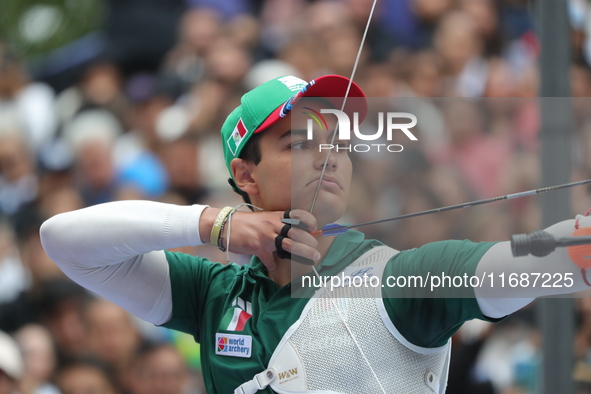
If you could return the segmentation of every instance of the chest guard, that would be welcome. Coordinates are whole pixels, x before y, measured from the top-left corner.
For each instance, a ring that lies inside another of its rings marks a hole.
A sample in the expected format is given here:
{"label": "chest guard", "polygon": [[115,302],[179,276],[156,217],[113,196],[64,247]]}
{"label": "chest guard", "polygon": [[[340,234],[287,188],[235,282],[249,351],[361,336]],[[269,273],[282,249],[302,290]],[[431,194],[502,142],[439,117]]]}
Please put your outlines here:
{"label": "chest guard", "polygon": [[[270,386],[276,393],[331,393],[372,394],[379,393],[428,394],[445,392],[451,346],[451,339],[446,345],[436,348],[424,348],[411,344],[397,330],[388,316],[381,296],[382,274],[388,260],[399,252],[386,246],[372,248],[343,271],[345,278],[366,275],[367,279],[373,276],[380,280],[378,286],[363,285],[355,288],[355,281],[335,289],[320,288],[304,308],[300,317],[285,334],[271,357],[268,368],[235,390],[235,394],[251,394]],[[342,321],[347,322],[352,335]],[[374,277],[372,284],[378,283]]]}

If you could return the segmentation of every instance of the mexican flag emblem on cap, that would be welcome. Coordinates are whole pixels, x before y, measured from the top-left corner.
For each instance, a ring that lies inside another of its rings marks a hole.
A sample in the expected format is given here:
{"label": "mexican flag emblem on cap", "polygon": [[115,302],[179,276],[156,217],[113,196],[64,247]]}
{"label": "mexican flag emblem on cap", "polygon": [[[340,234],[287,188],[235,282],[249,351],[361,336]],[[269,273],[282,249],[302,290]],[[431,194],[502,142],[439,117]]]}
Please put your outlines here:
{"label": "mexican flag emblem on cap", "polygon": [[229,148],[233,155],[235,155],[239,147],[248,131],[245,126],[241,117],[239,119],[232,133],[226,142]]}

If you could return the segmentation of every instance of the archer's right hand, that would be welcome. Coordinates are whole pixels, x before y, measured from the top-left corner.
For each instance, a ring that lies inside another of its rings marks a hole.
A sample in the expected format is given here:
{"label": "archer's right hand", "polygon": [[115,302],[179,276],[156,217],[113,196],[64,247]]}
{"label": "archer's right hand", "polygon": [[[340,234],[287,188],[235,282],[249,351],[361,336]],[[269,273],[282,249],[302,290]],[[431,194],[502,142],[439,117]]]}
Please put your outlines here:
{"label": "archer's right hand", "polygon": [[[277,251],[275,242],[285,224],[280,221],[284,218],[284,211],[245,212],[239,211],[232,214],[231,234],[229,250],[234,253],[258,256],[269,271],[273,271],[278,267],[274,256]],[[308,232],[294,226],[289,229],[287,236],[281,242],[281,246],[284,251],[315,261],[319,260],[321,256],[317,249],[318,241],[309,232],[316,230],[317,222],[313,215],[303,210],[296,209],[290,211],[289,218],[302,220],[308,226]],[[202,241],[215,243],[218,241],[206,239],[211,231],[211,224],[220,210],[215,208],[209,208],[204,211],[200,225],[200,232]],[[222,242],[224,247],[228,247],[227,243],[228,237],[225,233]],[[223,231],[227,232],[228,226]]]}

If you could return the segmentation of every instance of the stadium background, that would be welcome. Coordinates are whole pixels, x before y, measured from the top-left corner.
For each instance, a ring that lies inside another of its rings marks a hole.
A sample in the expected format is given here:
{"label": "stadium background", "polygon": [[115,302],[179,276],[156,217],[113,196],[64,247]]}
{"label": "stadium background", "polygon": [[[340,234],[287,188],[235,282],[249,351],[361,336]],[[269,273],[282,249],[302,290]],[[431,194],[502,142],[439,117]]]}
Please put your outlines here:
{"label": "stadium background", "polygon": [[[16,340],[24,357],[24,371],[17,383],[19,393],[56,393],[81,380],[99,393],[201,393],[198,346],[192,338],[141,323],[107,301],[97,300],[63,276],[42,250],[37,230],[44,219],[61,212],[104,202],[125,199],[147,199],[182,204],[236,205],[240,199],[230,192],[220,151],[219,128],[242,94],[273,76],[293,74],[307,80],[331,72],[349,77],[371,6],[371,0],[314,1],[292,0],[76,0],[18,1],[0,3],[0,329]],[[367,197],[387,183],[386,195],[396,199],[395,212],[404,213],[535,188],[540,184],[538,131],[539,43],[534,24],[534,2],[522,0],[380,0],[374,16],[355,79],[369,97],[460,98],[440,112],[440,128],[425,140],[430,141],[391,167],[371,160],[359,164],[375,176],[351,196],[354,218],[367,218]],[[465,325],[455,337],[448,393],[539,393],[540,335],[532,308],[527,308],[495,326],[480,322]],[[541,226],[538,200],[532,198],[470,211],[412,220],[397,227],[367,231],[400,250],[440,239],[468,237],[476,241],[507,239],[512,233],[533,231]],[[571,91],[575,105],[572,181],[591,177],[591,118],[589,97],[591,93],[591,45],[586,41],[591,27],[591,3],[585,0],[568,1],[572,48]],[[577,299],[574,378],[582,391],[591,387],[591,300]],[[588,188],[572,190],[572,214],[586,211],[591,204]],[[0,394],[11,363],[0,339]],[[199,254],[222,261],[225,257],[213,247],[201,247]]]}

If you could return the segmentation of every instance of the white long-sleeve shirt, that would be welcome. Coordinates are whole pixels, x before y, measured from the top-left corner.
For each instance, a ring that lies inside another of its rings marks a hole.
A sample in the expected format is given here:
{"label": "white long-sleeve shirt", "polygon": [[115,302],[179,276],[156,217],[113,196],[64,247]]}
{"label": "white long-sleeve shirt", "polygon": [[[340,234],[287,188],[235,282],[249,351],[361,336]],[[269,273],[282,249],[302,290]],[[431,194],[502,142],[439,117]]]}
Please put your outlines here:
{"label": "white long-sleeve shirt", "polygon": [[70,278],[84,287],[108,299],[144,320],[159,325],[169,320],[172,312],[171,289],[168,264],[163,250],[177,247],[202,245],[199,233],[199,222],[201,214],[207,206],[181,206],[144,201],[123,201],[98,205],[80,210],[58,215],[45,222],[41,228],[41,241],[48,255]]}

